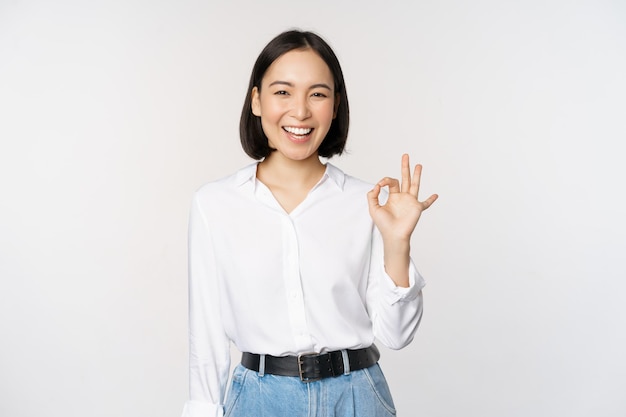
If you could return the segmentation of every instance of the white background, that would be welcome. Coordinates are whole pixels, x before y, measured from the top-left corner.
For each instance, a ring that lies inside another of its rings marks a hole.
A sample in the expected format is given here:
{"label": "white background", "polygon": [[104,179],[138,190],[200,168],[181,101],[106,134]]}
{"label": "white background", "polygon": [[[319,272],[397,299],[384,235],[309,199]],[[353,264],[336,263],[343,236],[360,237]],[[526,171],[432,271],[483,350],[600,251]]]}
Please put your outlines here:
{"label": "white background", "polygon": [[382,360],[401,416],[454,417],[626,416],[626,250],[623,143],[626,138],[626,4],[621,1],[478,1],[446,0],[365,2],[319,1],[218,2],[185,0],[36,1],[0,0],[0,415],[4,417],[64,416],[69,417],[178,417],[187,396],[187,329],[186,226],[191,195],[201,184],[228,174],[250,161],[239,147],[238,120],[253,62],[264,45],[278,33],[293,26],[316,31],[329,40],[343,64],[351,106],[352,122],[347,154],[332,161],[347,172],[373,182],[386,175],[397,176],[402,151],[424,165],[423,197],[437,191],[441,198],[421,219],[413,240],[413,255],[427,281],[425,317],[415,342],[403,351],[384,351]]}

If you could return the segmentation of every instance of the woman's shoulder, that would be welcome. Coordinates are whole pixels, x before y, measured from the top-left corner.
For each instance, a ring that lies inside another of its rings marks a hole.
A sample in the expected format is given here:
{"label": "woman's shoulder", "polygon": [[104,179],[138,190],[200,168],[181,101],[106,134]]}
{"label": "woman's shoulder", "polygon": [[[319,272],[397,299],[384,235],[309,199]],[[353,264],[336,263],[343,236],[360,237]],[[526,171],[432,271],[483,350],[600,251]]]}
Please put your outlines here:
{"label": "woman's shoulder", "polygon": [[257,161],[244,167],[228,175],[205,183],[196,190],[195,195],[202,195],[220,193],[228,193],[251,181],[253,181],[256,176]]}
{"label": "woman's shoulder", "polygon": [[[362,194],[371,191],[376,184],[346,173],[339,168],[327,162],[329,172],[329,176],[342,179],[341,180],[343,192],[347,194]],[[380,198],[381,204],[386,200],[388,192],[385,188],[381,190]]]}
{"label": "woman's shoulder", "polygon": [[346,173],[341,169],[331,163],[327,163],[328,169],[328,174],[331,178],[335,178],[337,182],[340,182],[343,186],[344,190],[349,191],[361,191],[365,190],[369,191],[374,187],[374,183],[369,182],[354,176]]}

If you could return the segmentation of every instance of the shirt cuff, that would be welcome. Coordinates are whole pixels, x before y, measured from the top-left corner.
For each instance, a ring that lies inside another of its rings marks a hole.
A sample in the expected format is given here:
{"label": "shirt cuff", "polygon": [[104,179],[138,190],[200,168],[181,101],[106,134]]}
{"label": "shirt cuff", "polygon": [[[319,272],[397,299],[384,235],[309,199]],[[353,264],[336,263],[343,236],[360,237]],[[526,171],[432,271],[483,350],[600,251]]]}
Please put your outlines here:
{"label": "shirt cuff", "polygon": [[386,272],[383,267],[382,291],[384,300],[389,304],[392,305],[399,302],[407,302],[415,300],[420,295],[421,291],[425,285],[425,281],[418,271],[411,258],[409,265],[409,287],[398,287],[390,276]]}
{"label": "shirt cuff", "polygon": [[182,417],[223,417],[223,406],[219,404],[215,404],[201,401],[195,401],[191,400],[186,402],[183,410]]}

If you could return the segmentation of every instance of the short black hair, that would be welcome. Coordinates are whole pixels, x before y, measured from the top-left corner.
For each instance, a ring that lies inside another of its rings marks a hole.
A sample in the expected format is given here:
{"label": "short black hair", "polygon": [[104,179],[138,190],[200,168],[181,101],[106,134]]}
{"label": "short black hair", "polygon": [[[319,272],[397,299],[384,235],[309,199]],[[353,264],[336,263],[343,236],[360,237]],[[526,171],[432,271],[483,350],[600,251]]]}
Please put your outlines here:
{"label": "short black hair", "polygon": [[260,91],[262,78],[272,63],[284,54],[290,51],[300,49],[310,49],[319,55],[328,66],[333,76],[335,93],[339,100],[336,115],[332,122],[328,132],[318,150],[320,156],[328,158],[342,153],[347,139],[349,126],[349,105],[342,71],[338,59],[330,46],[318,35],[310,31],[288,30],[278,35],[267,44],[258,57],[254,65],[240,119],[240,137],[242,146],[245,152],[254,159],[261,159],[267,157],[274,149],[269,146],[268,139],[263,131],[260,117],[254,115],[251,108],[252,98],[252,91],[256,86]]}

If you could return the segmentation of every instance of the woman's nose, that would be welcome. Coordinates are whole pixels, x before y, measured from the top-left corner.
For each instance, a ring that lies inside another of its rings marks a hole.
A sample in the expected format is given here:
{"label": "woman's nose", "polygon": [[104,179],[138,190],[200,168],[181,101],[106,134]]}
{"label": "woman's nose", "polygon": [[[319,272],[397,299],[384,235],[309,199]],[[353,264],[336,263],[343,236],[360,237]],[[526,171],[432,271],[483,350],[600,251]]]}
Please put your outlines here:
{"label": "woman's nose", "polygon": [[310,117],[311,114],[307,97],[301,97],[294,100],[293,115],[299,120],[304,120]]}

